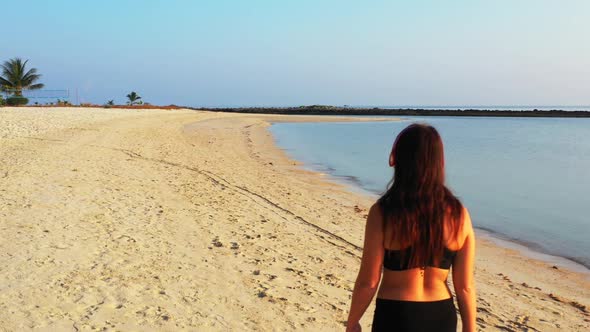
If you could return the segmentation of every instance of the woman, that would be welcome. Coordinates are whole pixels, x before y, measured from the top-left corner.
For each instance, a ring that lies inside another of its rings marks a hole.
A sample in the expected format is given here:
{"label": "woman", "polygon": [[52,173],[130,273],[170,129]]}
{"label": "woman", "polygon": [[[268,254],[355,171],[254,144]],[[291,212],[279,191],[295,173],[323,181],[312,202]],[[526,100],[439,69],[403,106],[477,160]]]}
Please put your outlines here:
{"label": "woman", "polygon": [[473,269],[475,249],[475,240],[469,213],[445,185],[444,176],[444,157],[442,140],[436,129],[428,125],[412,124],[401,132],[396,139],[389,158],[389,165],[395,168],[394,177],[387,192],[371,207],[367,220],[361,267],[355,284],[346,331],[361,331],[360,320],[373,298],[381,279],[373,321],[373,331],[455,331],[457,323],[456,312],[451,293],[446,281],[451,265],[454,286],[464,331],[475,331],[475,292],[473,280]]}

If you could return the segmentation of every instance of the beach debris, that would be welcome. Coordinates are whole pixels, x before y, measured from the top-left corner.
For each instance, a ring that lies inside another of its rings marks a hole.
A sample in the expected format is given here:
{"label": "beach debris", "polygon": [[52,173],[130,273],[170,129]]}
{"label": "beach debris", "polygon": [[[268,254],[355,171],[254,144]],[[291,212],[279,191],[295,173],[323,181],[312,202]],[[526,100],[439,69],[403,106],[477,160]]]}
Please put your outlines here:
{"label": "beach debris", "polygon": [[263,298],[267,296],[266,292],[264,291],[259,291],[257,295],[259,298]]}
{"label": "beach debris", "polygon": [[231,242],[231,247],[229,248],[235,250],[239,249],[239,244],[235,242]]}
{"label": "beach debris", "polygon": [[161,316],[163,320],[167,321],[171,318],[167,315],[162,315],[164,316]]}
{"label": "beach debris", "polygon": [[560,269],[555,265],[553,265],[552,268],[558,270]]}
{"label": "beach debris", "polygon": [[357,213],[359,213],[363,211],[358,205],[355,205],[354,207],[354,211]]}
{"label": "beach debris", "polygon": [[131,242],[135,243],[137,241],[134,238],[125,234],[122,235],[117,238],[117,240],[120,239],[126,239],[127,242]]}
{"label": "beach debris", "polygon": [[313,261],[316,263],[323,263],[324,261],[323,259],[319,257],[309,256],[308,257]]}
{"label": "beach debris", "polygon": [[571,305],[576,308],[587,314],[589,312],[586,306],[576,301],[571,301],[570,304]]}
{"label": "beach debris", "polygon": [[253,273],[253,275],[260,275],[260,270],[254,270]]}
{"label": "beach debris", "polygon": [[[291,272],[295,273],[300,276],[306,275],[306,273],[304,271],[291,268],[285,268],[285,270]],[[307,286],[306,283],[305,286]]]}
{"label": "beach debris", "polygon": [[212,244],[216,247],[222,247],[223,245],[224,244],[220,241],[219,241],[218,237],[216,237],[212,240]]}
{"label": "beach debris", "polygon": [[558,302],[563,302],[563,299],[562,298],[558,296],[553,294],[554,293],[549,293],[548,296],[552,299]]}

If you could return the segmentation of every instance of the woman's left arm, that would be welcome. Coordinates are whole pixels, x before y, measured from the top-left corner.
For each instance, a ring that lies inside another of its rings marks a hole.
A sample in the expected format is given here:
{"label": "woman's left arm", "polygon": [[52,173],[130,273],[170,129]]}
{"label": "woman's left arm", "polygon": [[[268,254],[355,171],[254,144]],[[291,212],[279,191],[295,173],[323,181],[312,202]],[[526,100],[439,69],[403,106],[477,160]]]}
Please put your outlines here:
{"label": "woman's left arm", "polygon": [[360,269],[355,283],[347,325],[347,331],[356,331],[359,327],[359,321],[371,302],[377,290],[381,278],[383,257],[384,253],[383,240],[383,228],[381,210],[377,203],[371,207],[368,215],[366,225],[363,252]]}

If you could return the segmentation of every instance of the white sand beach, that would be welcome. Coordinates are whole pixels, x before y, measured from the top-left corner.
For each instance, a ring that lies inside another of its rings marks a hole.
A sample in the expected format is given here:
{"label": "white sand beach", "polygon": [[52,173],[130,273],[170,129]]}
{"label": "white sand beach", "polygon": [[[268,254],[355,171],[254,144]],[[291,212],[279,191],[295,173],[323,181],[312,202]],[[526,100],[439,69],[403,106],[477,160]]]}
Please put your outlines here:
{"label": "white sand beach", "polygon": [[[335,118],[218,113],[187,110],[137,110],[90,108],[0,108],[0,331],[44,330],[49,331],[180,331],[276,330],[343,331],[360,259],[364,221],[372,200],[328,180],[324,175],[304,170],[277,147],[267,129],[270,121],[331,121]],[[477,254],[478,326],[485,331],[590,331],[590,277],[528,257],[480,238]],[[369,308],[362,321],[363,328],[369,330],[373,307]]]}

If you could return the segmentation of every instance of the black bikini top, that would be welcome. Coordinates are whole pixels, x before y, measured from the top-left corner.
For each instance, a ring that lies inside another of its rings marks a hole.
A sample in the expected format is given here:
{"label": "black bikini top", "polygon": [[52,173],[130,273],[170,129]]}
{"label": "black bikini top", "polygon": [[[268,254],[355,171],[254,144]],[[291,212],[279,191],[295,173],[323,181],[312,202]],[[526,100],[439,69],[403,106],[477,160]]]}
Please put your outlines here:
{"label": "black bikini top", "polygon": [[[408,270],[414,267],[410,267],[410,261],[412,254],[413,248],[410,246],[404,249],[398,250],[391,250],[385,249],[383,261],[383,265],[385,269],[396,271]],[[449,270],[453,263],[455,257],[458,251],[452,251],[445,247],[443,254],[440,261],[438,265],[434,264],[434,260],[432,258],[427,265],[427,267],[432,267]]]}

